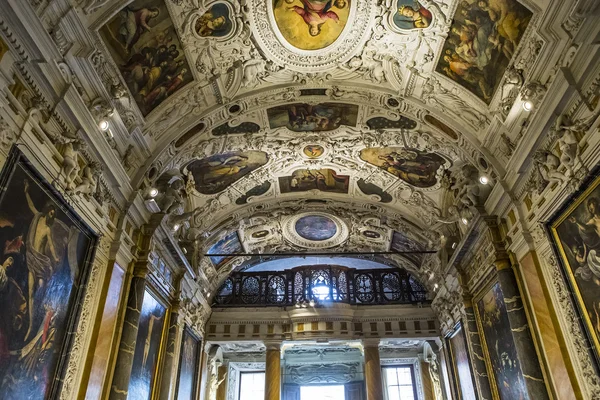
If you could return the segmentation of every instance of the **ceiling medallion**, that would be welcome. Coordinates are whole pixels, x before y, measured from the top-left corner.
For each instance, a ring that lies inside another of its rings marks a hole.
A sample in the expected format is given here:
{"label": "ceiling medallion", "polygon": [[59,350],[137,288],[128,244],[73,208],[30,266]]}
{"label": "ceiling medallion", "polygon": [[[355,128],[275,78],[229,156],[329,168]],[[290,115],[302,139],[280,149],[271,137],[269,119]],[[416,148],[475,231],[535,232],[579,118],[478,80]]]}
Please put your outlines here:
{"label": "ceiling medallion", "polygon": [[309,72],[331,69],[349,60],[366,40],[374,20],[373,12],[378,8],[373,0],[331,0],[327,1],[311,0],[269,0],[266,8],[264,0],[249,0],[247,13],[254,36],[267,58],[296,71]]}
{"label": "ceiling medallion", "polygon": [[292,243],[305,248],[314,249],[321,249],[333,247],[341,244],[349,237],[349,231],[346,223],[339,218],[330,214],[318,212],[308,212],[285,218],[283,222],[283,229],[285,238]]}

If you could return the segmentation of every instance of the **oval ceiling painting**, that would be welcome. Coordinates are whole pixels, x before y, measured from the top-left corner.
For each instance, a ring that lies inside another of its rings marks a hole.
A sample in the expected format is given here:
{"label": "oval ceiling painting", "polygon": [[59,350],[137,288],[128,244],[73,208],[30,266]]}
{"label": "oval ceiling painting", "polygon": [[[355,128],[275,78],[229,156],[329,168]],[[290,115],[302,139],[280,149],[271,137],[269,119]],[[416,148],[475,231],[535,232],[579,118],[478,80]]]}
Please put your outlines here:
{"label": "oval ceiling painting", "polygon": [[325,48],[334,42],[340,35],[347,24],[350,12],[350,0],[271,0],[273,5],[273,13],[278,27],[283,37],[294,47],[304,50],[317,50]]}
{"label": "oval ceiling painting", "polygon": [[266,164],[268,160],[267,154],[260,151],[234,151],[208,157],[203,159],[194,161],[186,167],[194,176],[196,190],[200,193],[205,194],[214,194],[223,190],[249,173]]}
{"label": "oval ceiling painting", "polygon": [[337,233],[337,227],[334,221],[326,216],[318,215],[308,215],[297,220],[295,226],[296,233],[303,238],[312,241],[322,241],[330,239]]}

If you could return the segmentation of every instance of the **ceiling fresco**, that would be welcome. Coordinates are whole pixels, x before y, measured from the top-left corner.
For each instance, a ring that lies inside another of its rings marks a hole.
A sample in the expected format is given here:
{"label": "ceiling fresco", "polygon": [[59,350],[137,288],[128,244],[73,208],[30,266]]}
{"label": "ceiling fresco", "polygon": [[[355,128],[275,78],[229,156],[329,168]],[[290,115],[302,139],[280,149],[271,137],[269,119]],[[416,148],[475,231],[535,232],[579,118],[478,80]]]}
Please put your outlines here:
{"label": "ceiling fresco", "polygon": [[433,20],[433,13],[416,0],[397,0],[395,5],[397,12],[390,14],[393,15],[393,25],[402,30],[421,29],[429,28],[432,24]]}
{"label": "ceiling fresco", "polygon": [[329,169],[301,169],[293,172],[291,176],[279,177],[279,186],[281,193],[289,193],[313,190],[317,190],[325,192],[348,193],[350,176],[338,174],[333,170]]}
{"label": "ceiling fresco", "polygon": [[405,148],[372,148],[362,150],[360,155],[361,159],[386,171],[396,176],[406,182],[417,187],[429,187],[437,184],[438,169],[447,162],[443,158],[436,154],[422,152],[418,150]]}
{"label": "ceiling fresco", "polygon": [[278,27],[284,39],[296,48],[303,50],[316,50],[324,48],[333,43],[339,36],[348,22],[351,4],[351,0],[272,0],[273,14]]}
{"label": "ceiling fresco", "polygon": [[124,8],[104,26],[100,30],[101,35],[130,90],[141,112],[145,116],[170,96],[175,93],[192,80],[192,74],[171,18],[163,0],[136,0]]}
{"label": "ceiling fresco", "polygon": [[488,104],[497,88],[506,69],[515,52],[532,16],[530,11],[515,0],[482,0],[472,2],[464,1],[460,2],[454,16],[449,35],[444,44],[442,54],[435,69],[468,89]]}
{"label": "ceiling fresco", "polygon": [[257,151],[249,151],[245,152],[235,151],[212,156],[204,159],[195,161],[188,165],[187,168],[191,173],[195,181],[195,187],[198,192],[205,194],[213,194],[221,191],[247,174],[260,167],[266,164],[268,160],[266,153]]}
{"label": "ceiling fresco", "polygon": [[329,103],[324,103],[316,105],[304,104],[297,103],[271,108],[267,110],[270,129],[285,127],[295,132],[303,132],[328,131],[336,129],[342,125],[352,126],[356,125],[358,110],[358,106],[349,104]]}

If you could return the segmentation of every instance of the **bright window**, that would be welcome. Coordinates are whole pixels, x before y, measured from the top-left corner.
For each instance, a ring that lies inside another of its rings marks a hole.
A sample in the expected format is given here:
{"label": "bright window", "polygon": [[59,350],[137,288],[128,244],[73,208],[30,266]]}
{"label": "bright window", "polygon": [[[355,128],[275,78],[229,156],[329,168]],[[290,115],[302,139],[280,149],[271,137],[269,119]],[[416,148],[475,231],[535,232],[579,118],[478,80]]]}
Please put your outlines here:
{"label": "bright window", "polygon": [[239,398],[245,400],[264,400],[265,380],[265,372],[242,372],[240,375],[240,393]]}
{"label": "bright window", "polygon": [[417,400],[415,389],[414,372],[413,367],[409,365],[402,366],[384,367],[384,371],[386,384],[387,400]]}
{"label": "bright window", "polygon": [[301,386],[301,400],[345,400],[345,390],[343,385],[326,385],[322,386]]}

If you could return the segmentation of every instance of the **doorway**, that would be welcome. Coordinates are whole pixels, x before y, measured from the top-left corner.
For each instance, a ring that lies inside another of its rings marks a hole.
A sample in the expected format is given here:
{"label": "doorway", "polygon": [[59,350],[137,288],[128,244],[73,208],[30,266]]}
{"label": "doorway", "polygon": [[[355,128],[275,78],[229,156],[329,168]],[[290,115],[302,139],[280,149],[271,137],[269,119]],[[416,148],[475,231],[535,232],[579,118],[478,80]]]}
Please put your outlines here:
{"label": "doorway", "polygon": [[311,385],[309,386],[302,386],[300,392],[300,400],[345,400],[345,389],[344,385]]}

